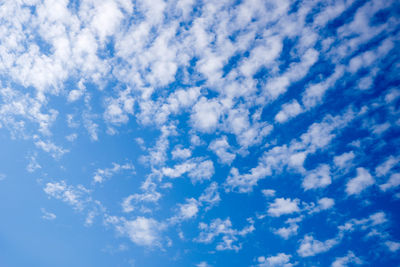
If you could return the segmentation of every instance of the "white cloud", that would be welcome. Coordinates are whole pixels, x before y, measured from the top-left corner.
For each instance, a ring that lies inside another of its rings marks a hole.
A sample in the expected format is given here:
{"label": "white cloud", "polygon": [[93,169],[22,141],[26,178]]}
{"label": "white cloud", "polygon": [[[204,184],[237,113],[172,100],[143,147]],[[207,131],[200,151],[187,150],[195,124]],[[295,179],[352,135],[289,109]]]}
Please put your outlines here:
{"label": "white cloud", "polygon": [[332,262],[331,267],[345,267],[349,265],[350,264],[355,265],[359,265],[363,264],[363,262],[360,258],[356,257],[354,253],[352,251],[348,251],[347,255],[342,257],[337,257],[333,263]]}
{"label": "white cloud", "polygon": [[308,257],[316,255],[327,251],[339,243],[339,240],[335,238],[326,240],[325,241],[321,241],[314,239],[314,237],[310,235],[305,235],[303,239],[301,241],[300,246],[297,251],[298,254],[302,257]]}
{"label": "white cloud", "polygon": [[66,135],[66,139],[70,142],[71,142],[75,141],[78,136],[76,133],[72,133],[74,134],[71,134],[67,136]]}
{"label": "white cloud", "polygon": [[210,267],[212,266],[207,263],[208,262],[203,261],[201,262],[197,264],[196,263],[196,267]]}
{"label": "white cloud", "polygon": [[175,223],[178,222],[185,220],[187,220],[193,218],[198,214],[199,210],[199,205],[198,201],[193,198],[189,198],[191,199],[186,199],[186,203],[182,204],[178,204],[178,214],[171,218],[171,222]]}
{"label": "white cloud", "polygon": [[329,88],[333,87],[333,86],[336,82],[344,73],[344,67],[340,65],[337,65],[333,74],[322,82],[314,84],[312,84],[306,87],[306,89],[303,94],[302,100],[303,104],[306,109],[310,109],[316,106],[321,103],[326,92]]}
{"label": "white cloud", "polygon": [[197,215],[198,211],[199,211],[197,202],[195,199],[191,198],[192,199],[188,199],[186,204],[184,204],[180,205],[180,216],[184,219],[188,219],[193,217]]}
{"label": "white cloud", "polygon": [[6,175],[2,173],[0,173],[0,181],[4,180],[6,177]]}
{"label": "white cloud", "polygon": [[242,150],[246,150],[247,148],[260,143],[263,139],[266,136],[273,130],[273,126],[265,122],[260,122],[261,110],[255,112],[251,118],[249,118],[249,110],[244,108],[231,108],[229,111],[228,117],[225,121],[225,125],[230,132],[236,135],[236,140],[240,145]]}
{"label": "white cloud", "polygon": [[201,158],[195,158],[186,161],[180,164],[175,165],[173,168],[167,167],[163,167],[162,170],[163,175],[172,178],[177,178],[187,173],[191,179],[193,183],[200,182],[205,180],[209,180],[214,174],[214,163],[210,160],[204,160]]}
{"label": "white cloud", "polygon": [[197,135],[191,135],[191,137],[190,141],[193,147],[194,146],[199,146],[199,145],[203,144],[203,143],[199,136]]}
{"label": "white cloud", "polygon": [[400,184],[400,173],[395,173],[390,176],[390,177],[387,181],[387,182],[379,186],[382,191],[385,191],[392,188],[398,187]]}
{"label": "white cloud", "polygon": [[105,120],[109,123],[117,125],[127,123],[129,120],[129,115],[133,115],[134,111],[133,108],[135,101],[131,94],[132,90],[129,86],[127,89],[119,91],[117,97],[113,98],[109,98],[105,101],[107,101],[107,106],[103,116]]}
{"label": "white cloud", "polygon": [[262,194],[266,197],[271,197],[275,196],[275,192],[277,191],[270,189],[264,189],[263,191],[262,189]]}
{"label": "white cloud", "polygon": [[359,167],[361,168],[357,168],[357,176],[354,178],[350,179],[346,185],[346,193],[349,195],[359,194],[367,188],[371,186],[375,183],[374,179],[366,169]]}
{"label": "white cloud", "polygon": [[[211,180],[215,173],[227,177],[206,155],[192,159],[198,153],[214,151],[222,164],[252,160],[249,166],[233,166],[224,185],[226,191],[250,192],[264,178],[294,172],[304,175],[303,188],[307,190],[327,187],[331,182],[331,173],[348,171],[355,156],[353,151],[334,157],[335,168],[323,164],[308,173],[304,167],[312,153],[325,150],[330,156],[335,153],[332,141],[354,116],[350,112],[337,116],[325,116],[322,121],[313,121],[324,115],[310,113],[304,123],[313,123],[298,139],[289,130],[289,140],[282,140],[280,135],[264,144],[264,139],[274,128],[263,120],[270,104],[282,108],[275,117],[278,132],[280,124],[323,103],[327,90],[337,90],[335,83],[352,86],[354,79],[358,88],[370,88],[377,74],[375,65],[395,48],[396,40],[388,38],[369,51],[356,52],[378,36],[390,36],[397,19],[381,23],[369,23],[376,12],[388,8],[394,1],[369,1],[357,7],[349,22],[341,25],[335,37],[320,36],[328,23],[338,17],[351,5],[353,1],[332,1],[323,5],[310,1],[292,7],[290,1],[240,1],[235,4],[224,1],[197,3],[191,0],[179,1],[83,1],[78,4],[65,1],[5,1],[1,7],[0,44],[0,72],[6,85],[11,84],[13,88],[0,88],[0,126],[8,129],[14,137],[19,134],[28,141],[34,133],[33,144],[58,159],[67,152],[60,140],[58,131],[50,132],[65,103],[77,117],[68,116],[68,126],[85,127],[92,141],[100,140],[105,130],[116,137],[132,130],[119,126],[128,122],[148,125],[144,133],[161,130],[161,135],[153,147],[142,149],[149,154],[142,158],[151,172],[139,193],[128,195],[121,201],[124,212],[143,211],[143,205],[154,205],[162,196],[155,189],[173,190],[173,179],[185,175],[193,182]],[[153,219],[140,217],[122,226],[135,243],[151,246],[161,241],[160,233],[153,229],[163,224]],[[196,201],[188,196],[188,201],[177,206],[181,218],[201,217],[200,207],[210,208],[221,201],[217,183],[212,181]],[[335,200],[324,197],[300,211],[298,199],[277,198],[268,208],[268,214],[277,217],[303,211],[311,213],[332,208]],[[49,183],[45,187],[46,193],[78,208],[92,202],[86,188],[69,186],[62,181]],[[244,232],[233,229],[224,220],[218,224],[231,229],[221,234],[217,249],[240,249],[239,239]],[[376,168],[375,174],[386,182],[379,187],[385,190],[398,186],[400,177],[391,171],[399,161],[394,164],[389,161]],[[375,182],[369,173],[360,173],[348,182],[345,189],[348,195],[359,194]],[[294,92],[302,98],[285,103],[274,102],[298,81],[302,86],[306,81],[304,92]],[[260,264],[291,266],[290,255],[280,254],[261,259]],[[120,164],[100,170],[93,175],[95,183],[103,182],[123,168]],[[297,223],[288,223],[276,231],[286,239],[297,232]],[[326,66],[335,66],[329,77],[321,73],[320,67],[311,68],[320,58]],[[370,128],[372,133],[382,134],[393,122],[383,122]],[[351,221],[354,226],[365,227],[383,219],[378,216],[363,221]],[[396,94],[393,89],[390,94],[382,95],[381,100],[395,102]],[[183,148],[185,134],[192,135],[191,149]],[[75,129],[67,138],[71,143],[83,131]],[[40,165],[33,159],[26,170],[36,171]],[[360,79],[351,75],[362,69],[369,73]],[[262,190],[265,197],[274,197],[275,190]],[[172,159],[180,161],[169,166],[170,141]],[[87,217],[87,224],[91,224],[94,215],[91,211]],[[370,112],[379,104],[366,103]],[[364,92],[349,90],[356,98]],[[261,69],[264,77],[255,77]],[[208,133],[200,138],[196,132]],[[394,107],[386,108],[395,115]],[[149,138],[145,144],[153,144]],[[83,82],[91,88],[85,89]]]}
{"label": "white cloud", "polygon": [[393,252],[397,252],[400,248],[400,244],[399,242],[389,241],[389,240],[385,242],[385,244],[389,250],[389,251]]}
{"label": "white cloud", "polygon": [[77,100],[83,95],[86,88],[84,84],[84,80],[81,79],[78,83],[78,89],[71,90],[68,95],[68,97],[67,99],[69,102],[73,102]]}
{"label": "white cloud", "polygon": [[201,243],[211,243],[216,237],[221,236],[222,240],[217,243],[216,250],[233,250],[237,251],[241,249],[241,243],[237,244],[239,237],[243,237],[254,231],[253,221],[249,219],[250,225],[245,227],[241,230],[237,230],[232,228],[232,224],[229,218],[222,220],[218,218],[214,220],[208,225],[204,223],[199,223],[199,228],[201,231],[199,236],[194,240]]}
{"label": "white cloud", "polygon": [[117,5],[114,1],[109,1],[98,4],[96,7],[95,14],[91,23],[92,27],[94,28],[97,33],[99,37],[101,42],[103,42],[105,38],[113,34],[120,22],[123,16]]}
{"label": "white cloud", "polygon": [[214,174],[214,165],[212,161],[210,160],[206,160],[201,162],[196,166],[196,168],[190,171],[188,175],[191,179],[193,183],[197,182],[201,182],[205,180],[209,180]]}
{"label": "white cloud", "polygon": [[59,158],[69,151],[69,150],[63,148],[56,145],[50,141],[44,142],[46,141],[41,140],[38,136],[34,136],[35,144],[36,146],[40,148],[44,151],[50,153],[53,158]]}
{"label": "white cloud", "polygon": [[275,121],[280,122],[278,123],[283,123],[296,116],[301,113],[303,111],[297,100],[293,100],[292,102],[282,105],[282,109],[279,112],[275,117]]}
{"label": "white cloud", "polygon": [[98,129],[99,125],[95,123],[92,119],[92,116],[86,113],[83,116],[83,120],[84,126],[86,129],[92,141],[98,141]]}
{"label": "white cloud", "polygon": [[335,203],[334,199],[325,197],[318,200],[318,207],[322,210],[326,210],[332,208]]}
{"label": "white cloud", "polygon": [[372,133],[379,136],[383,133],[387,131],[391,126],[392,125],[388,122],[385,122],[385,123],[373,125],[372,128]]}
{"label": "white cloud", "polygon": [[68,99],[69,102],[73,102],[77,100],[83,95],[83,91],[79,90],[75,90],[77,89],[73,90],[72,90],[69,92]]}
{"label": "white cloud", "polygon": [[334,158],[334,162],[335,166],[336,166],[341,169],[347,168],[347,167],[351,166],[352,162],[352,161],[355,157],[355,155],[353,151],[349,151],[351,152],[344,153],[338,156],[335,156]]}
{"label": "white cloud", "polygon": [[300,211],[299,206],[298,208],[299,200],[297,199],[291,200],[290,198],[284,199],[286,198],[276,198],[273,203],[270,203],[267,213],[271,216],[276,217],[280,217],[281,215],[285,215],[294,213]]}
{"label": "white cloud", "polygon": [[136,244],[140,246],[145,246],[149,247],[156,246],[160,246],[161,232],[165,229],[165,225],[151,218],[142,217],[138,216],[135,220],[130,220],[124,221],[122,228],[120,228],[120,232],[127,234],[131,241]]}
{"label": "white cloud", "polygon": [[263,153],[263,154],[258,160],[258,165],[245,174],[240,174],[238,169],[234,167],[231,170],[229,175],[226,180],[225,186],[227,191],[233,190],[237,189],[240,193],[250,192],[259,180],[276,173],[281,173],[286,166],[290,167],[294,170],[302,173],[304,170],[303,164],[308,154],[314,153],[327,147],[331,141],[336,136],[335,132],[345,127],[354,117],[354,113],[350,110],[339,116],[333,117],[329,115],[325,116],[321,123],[313,123],[306,132],[301,135],[299,139],[293,138],[288,145],[276,146]]}
{"label": "white cloud", "polygon": [[278,253],[278,254],[274,256],[270,256],[266,258],[263,256],[261,256],[257,258],[258,264],[257,266],[262,267],[291,267],[295,265],[296,264],[290,263],[290,260],[292,256],[284,253]]}
{"label": "white cloud", "polygon": [[387,158],[383,163],[376,167],[375,172],[378,177],[384,176],[388,174],[392,168],[396,166],[400,161],[400,157],[395,157],[391,156]]}
{"label": "white cloud", "polygon": [[234,160],[236,156],[235,154],[228,151],[228,150],[232,150],[231,149],[226,136],[224,136],[219,139],[214,140],[209,146],[209,150],[210,148],[218,157],[220,161],[221,162],[225,164],[231,164],[233,160]]}
{"label": "white cloud", "polygon": [[[260,67],[264,65],[269,65],[273,62],[275,58],[279,56],[283,46],[281,38],[277,35],[271,36],[265,40],[263,44],[254,48],[251,52],[251,54],[248,59],[244,61],[239,70],[246,76],[253,76]],[[279,94],[282,89],[278,90],[275,86],[275,89],[272,85],[268,87],[271,92],[270,93],[275,96]]]}
{"label": "white cloud", "polygon": [[114,175],[122,171],[129,171],[132,173],[134,173],[134,166],[130,163],[126,163],[122,165],[121,165],[117,163],[112,163],[113,167],[111,168],[99,169],[98,168],[94,174],[93,181],[96,183],[102,183],[107,179],[111,178]]}
{"label": "white cloud", "polygon": [[369,217],[361,219],[352,219],[348,221],[344,224],[338,227],[338,229],[342,232],[351,232],[357,230],[368,230],[372,228],[380,226],[384,226],[388,221],[384,212],[378,212],[371,214]]}
{"label": "white cloud", "polygon": [[189,161],[188,161],[181,164],[175,165],[174,168],[172,168],[166,167],[162,168],[162,173],[166,176],[170,177],[171,178],[176,178],[180,177],[184,174],[193,169],[197,166],[196,163]]}
{"label": "white cloud", "polygon": [[207,100],[204,96],[193,106],[193,113],[191,117],[192,122],[194,127],[198,130],[202,132],[211,132],[216,129],[217,125],[219,122],[220,117],[222,113],[222,107],[217,101],[213,100]]}
{"label": "white cloud", "polygon": [[286,240],[290,237],[296,235],[299,227],[297,224],[293,223],[292,223],[287,227],[282,227],[274,230],[274,234],[281,236],[282,238]]}
{"label": "white cloud", "polygon": [[302,185],[305,190],[313,189],[322,188],[326,187],[331,184],[330,169],[329,165],[325,164],[322,164],[313,170],[308,172],[305,177],[303,181]]}
{"label": "white cloud", "polygon": [[206,210],[212,207],[217,205],[220,201],[221,200],[220,195],[218,191],[218,185],[216,182],[212,182],[204,191],[199,198],[200,203],[204,203],[209,206],[206,209]]}
{"label": "white cloud", "polygon": [[45,188],[43,189],[45,193],[54,198],[59,199],[74,207],[74,208],[79,210],[83,210],[84,206],[89,200],[89,190],[81,185],[75,186],[77,187],[72,186],[68,186],[64,180],[60,182],[50,183],[50,182],[46,184]]}
{"label": "white cloud", "polygon": [[37,155],[35,154],[30,156],[29,157],[29,162],[27,167],[26,165],[26,170],[31,173],[38,169],[41,169],[42,167],[37,161],[36,159]]}
{"label": "white cloud", "polygon": [[[123,212],[128,213],[134,211],[137,204],[142,203],[155,203],[161,198],[161,194],[159,192],[155,191],[154,187],[150,187],[149,190],[148,190],[141,194],[134,194],[127,196],[129,197],[124,198],[121,204]],[[132,206],[132,201],[134,201],[135,207],[133,204]]]}
{"label": "white cloud", "polygon": [[280,76],[273,77],[272,79],[269,79],[264,88],[265,92],[271,100],[275,100],[281,94],[285,93],[291,82],[297,81],[304,77],[308,72],[311,66],[318,60],[319,52],[312,48],[308,48],[300,57],[300,62],[291,64],[287,71]]}
{"label": "white cloud", "polygon": [[177,147],[171,152],[173,160],[174,159],[184,159],[188,158],[192,155],[192,151],[191,150],[186,148],[182,149],[182,148]]}
{"label": "white cloud", "polygon": [[56,215],[53,213],[47,211],[43,208],[41,209],[42,213],[42,219],[47,220],[52,220],[56,219]]}

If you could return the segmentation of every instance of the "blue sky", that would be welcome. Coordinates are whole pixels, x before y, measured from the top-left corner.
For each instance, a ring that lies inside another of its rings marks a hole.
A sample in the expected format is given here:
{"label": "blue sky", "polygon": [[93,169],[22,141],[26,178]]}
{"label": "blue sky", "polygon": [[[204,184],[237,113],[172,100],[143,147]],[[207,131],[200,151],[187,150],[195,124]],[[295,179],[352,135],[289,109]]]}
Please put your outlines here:
{"label": "blue sky", "polygon": [[400,266],[400,122],[399,55],[400,5],[395,1],[313,1],[252,0],[242,1],[224,1],[36,0],[9,1],[0,2],[0,212],[0,266],[198,266],[285,266]]}

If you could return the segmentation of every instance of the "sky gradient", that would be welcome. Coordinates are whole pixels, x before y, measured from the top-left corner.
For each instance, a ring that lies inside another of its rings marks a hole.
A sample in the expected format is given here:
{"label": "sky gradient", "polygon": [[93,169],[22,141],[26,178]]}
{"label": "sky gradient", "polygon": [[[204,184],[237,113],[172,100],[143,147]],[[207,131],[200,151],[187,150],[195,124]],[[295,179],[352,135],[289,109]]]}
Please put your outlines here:
{"label": "sky gradient", "polygon": [[157,266],[256,266],[263,267],[320,266],[400,266],[400,16],[399,1],[381,0],[309,0],[179,1],[81,0],[4,0],[0,5],[0,266],[9,267],[29,266],[58,267]]}

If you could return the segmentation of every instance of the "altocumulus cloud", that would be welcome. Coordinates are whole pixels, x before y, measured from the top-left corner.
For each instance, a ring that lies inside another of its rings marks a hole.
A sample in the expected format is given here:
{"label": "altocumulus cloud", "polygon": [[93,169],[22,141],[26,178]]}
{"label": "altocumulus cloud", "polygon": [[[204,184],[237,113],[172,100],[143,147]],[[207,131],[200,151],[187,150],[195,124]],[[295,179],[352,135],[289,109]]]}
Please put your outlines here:
{"label": "altocumulus cloud", "polygon": [[[68,266],[53,262],[50,255],[58,255],[69,266],[126,266],[133,263],[142,266],[344,266],[369,263],[375,266],[393,266],[399,262],[400,236],[397,212],[400,199],[400,159],[398,138],[400,130],[399,48],[400,8],[398,0],[329,1],[255,0],[228,1],[158,0],[69,0],[56,1],[22,0],[0,2],[0,193],[7,201],[0,203],[4,218],[0,223],[0,229],[7,229],[5,262],[13,266],[13,255],[26,255],[26,262],[43,266]],[[51,239],[55,232],[60,242],[68,242],[69,251]],[[41,240],[41,246],[26,247],[33,240]],[[92,240],[97,246],[81,247]]]}

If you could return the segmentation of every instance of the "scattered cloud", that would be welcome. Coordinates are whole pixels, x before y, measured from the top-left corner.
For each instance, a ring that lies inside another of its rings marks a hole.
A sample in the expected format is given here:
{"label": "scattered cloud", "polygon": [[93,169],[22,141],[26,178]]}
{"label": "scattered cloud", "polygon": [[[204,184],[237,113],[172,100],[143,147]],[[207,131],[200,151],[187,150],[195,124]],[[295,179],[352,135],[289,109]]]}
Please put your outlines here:
{"label": "scattered cloud", "polygon": [[142,217],[138,217],[134,220],[127,220],[123,222],[122,227],[118,228],[121,232],[127,235],[133,243],[142,246],[146,246],[150,247],[155,246],[161,246],[160,240],[161,238],[161,233],[165,227],[165,225],[151,218]]}
{"label": "scattered cloud", "polygon": [[331,267],[342,267],[349,266],[349,264],[355,265],[359,265],[363,264],[363,262],[360,258],[356,257],[354,253],[351,251],[349,251],[346,256],[341,257],[337,257],[335,261],[331,264]]}
{"label": "scattered cloud", "polygon": [[[21,171],[30,177],[35,176],[47,196],[65,203],[81,215],[85,226],[92,226],[98,217],[134,244],[152,250],[151,257],[171,246],[189,248],[169,256],[175,265],[190,256],[193,244],[200,251],[216,248],[193,261],[199,266],[221,264],[229,257],[243,257],[235,252],[246,246],[246,252],[253,253],[254,243],[262,249],[261,237],[282,238],[291,242],[276,242],[276,250],[251,256],[254,264],[261,266],[294,266],[305,260],[309,266],[321,264],[313,255],[333,261],[332,266],[360,265],[366,262],[380,266],[391,266],[399,249],[393,213],[399,196],[400,177],[397,133],[400,125],[397,52],[399,23],[396,1],[277,1],[273,0],[219,1],[136,1],[118,0],[46,1],[4,1],[0,5],[0,128],[3,154],[0,180],[7,178],[7,185],[19,185],[25,175],[19,173],[20,155],[26,160]],[[370,250],[370,239],[385,249],[377,250],[379,258],[351,247],[362,242]],[[332,239],[319,240],[321,229],[336,227],[338,232]],[[57,209],[52,213],[42,208],[42,219],[50,220],[62,218]],[[122,188],[118,176],[133,175],[136,179],[126,179]],[[134,262],[146,263],[147,253],[141,253]],[[353,219],[347,209],[349,205],[358,212]],[[341,245],[341,255],[331,248]],[[289,245],[298,243],[297,252]],[[313,229],[312,233],[304,234],[305,229]]]}
{"label": "scattered cloud", "polygon": [[270,203],[267,213],[271,216],[276,217],[280,217],[281,215],[285,215],[295,213],[300,211],[300,209],[298,205],[299,204],[299,200],[298,199],[282,198],[276,198],[273,203]]}
{"label": "scattered cloud", "polygon": [[296,100],[294,100],[291,102],[283,105],[281,110],[275,117],[275,121],[280,122],[278,123],[283,123],[294,117],[298,115],[303,112],[302,108]]}
{"label": "scattered cloud", "polygon": [[258,264],[257,266],[264,267],[290,267],[296,265],[292,263],[290,263],[290,260],[292,256],[284,253],[279,253],[276,255],[267,257],[261,256],[257,258]]}
{"label": "scattered cloud", "polygon": [[297,251],[298,254],[302,257],[306,257],[315,256],[315,255],[329,251],[332,247],[336,246],[339,242],[338,238],[328,239],[324,241],[321,241],[314,239],[314,237],[310,235],[305,235],[303,239],[301,240],[300,245]]}
{"label": "scattered cloud", "polygon": [[349,195],[357,195],[359,194],[367,188],[375,184],[375,180],[374,179],[369,172],[364,168],[361,167],[357,168],[357,176],[349,180],[347,184],[346,185],[346,193]]}
{"label": "scattered cloud", "polygon": [[232,224],[229,218],[222,220],[218,218],[212,221],[209,225],[205,223],[200,223],[199,226],[200,232],[199,236],[195,240],[196,242],[203,243],[210,243],[217,237],[221,236],[221,240],[217,243],[216,250],[233,250],[237,251],[241,249],[241,243],[238,243],[239,237],[243,237],[249,234],[255,230],[252,220],[250,220],[250,225],[245,227],[241,230],[237,230],[232,228]]}
{"label": "scattered cloud", "polygon": [[400,244],[399,242],[391,241],[390,242],[389,240],[385,242],[385,244],[389,250],[389,251],[393,252],[397,252],[400,248]]}
{"label": "scattered cloud", "polygon": [[56,219],[57,216],[53,213],[47,211],[43,208],[41,209],[42,215],[42,219],[47,220],[52,220]]}
{"label": "scattered cloud", "polygon": [[324,164],[322,165],[321,165],[317,168],[316,169],[309,172],[308,173],[304,179],[302,185],[305,190],[313,189],[322,188],[326,187],[331,184],[330,168],[328,164]]}
{"label": "scattered cloud", "polygon": [[120,172],[125,171],[129,171],[134,174],[135,173],[134,169],[135,170],[134,166],[130,163],[126,163],[121,165],[117,163],[112,163],[113,167],[111,168],[99,169],[98,168],[94,174],[93,181],[96,183],[101,183],[105,182],[105,180],[109,179],[114,175]]}

